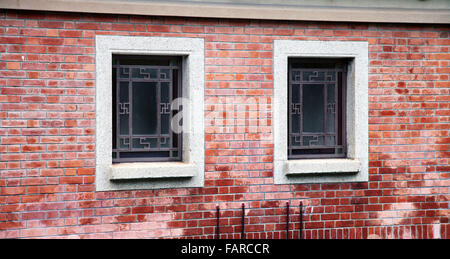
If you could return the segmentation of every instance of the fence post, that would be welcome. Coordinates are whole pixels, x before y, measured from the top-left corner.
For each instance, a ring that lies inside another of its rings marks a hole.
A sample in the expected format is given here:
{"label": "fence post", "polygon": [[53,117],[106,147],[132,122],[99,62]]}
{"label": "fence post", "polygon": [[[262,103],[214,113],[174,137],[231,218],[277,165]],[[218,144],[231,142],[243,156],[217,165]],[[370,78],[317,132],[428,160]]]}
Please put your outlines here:
{"label": "fence post", "polygon": [[286,202],[286,239],[289,239],[289,202]]}
{"label": "fence post", "polygon": [[246,204],[242,203],[242,222],[241,235],[241,239],[245,239],[245,205]]}
{"label": "fence post", "polygon": [[217,220],[216,225],[216,239],[220,239],[220,230],[219,226],[220,228],[219,224],[220,210],[219,205],[217,205],[216,208],[216,215],[217,219],[215,220]]}
{"label": "fence post", "polygon": [[302,209],[303,205],[301,200],[299,206],[300,207],[300,211],[299,215],[300,213],[299,219],[300,217],[299,238],[302,239],[303,239],[303,207]]}

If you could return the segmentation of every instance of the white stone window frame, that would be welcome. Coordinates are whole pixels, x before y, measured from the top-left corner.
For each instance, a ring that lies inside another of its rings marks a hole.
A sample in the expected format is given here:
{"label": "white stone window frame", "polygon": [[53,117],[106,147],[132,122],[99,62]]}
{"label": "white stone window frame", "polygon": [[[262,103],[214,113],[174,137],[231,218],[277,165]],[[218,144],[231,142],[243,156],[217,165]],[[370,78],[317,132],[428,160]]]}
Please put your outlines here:
{"label": "white stone window frame", "polygon": [[[204,186],[204,39],[200,38],[155,37],[133,36],[119,36],[97,35],[95,39],[96,49],[96,132],[95,136],[96,150],[96,191],[103,191],[170,188],[200,187]],[[112,54],[145,55],[165,55],[182,56],[182,94],[184,99],[182,113],[183,122],[182,161],[176,162],[145,162],[112,164]]]}
{"label": "white stone window frame", "polygon": [[[361,182],[368,181],[368,42],[340,41],[312,41],[290,40],[274,40],[274,99],[273,103],[274,165],[273,171],[275,184],[331,183],[348,182]],[[347,158],[288,159],[288,135],[287,131],[288,117],[287,103],[288,99],[288,58],[350,58],[351,60],[348,66],[346,106],[346,126]]]}

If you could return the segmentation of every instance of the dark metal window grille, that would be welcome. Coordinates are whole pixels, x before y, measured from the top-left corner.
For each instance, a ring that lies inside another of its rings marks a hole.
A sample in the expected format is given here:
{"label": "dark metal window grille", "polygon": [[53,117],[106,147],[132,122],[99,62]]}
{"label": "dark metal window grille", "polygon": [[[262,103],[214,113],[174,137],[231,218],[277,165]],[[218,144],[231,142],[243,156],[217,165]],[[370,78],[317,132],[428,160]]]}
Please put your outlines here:
{"label": "dark metal window grille", "polygon": [[181,161],[182,155],[181,149],[182,145],[181,135],[171,131],[171,122],[174,115],[181,111],[171,109],[171,104],[173,100],[181,96],[181,57],[140,56],[113,55],[113,146],[112,155],[114,163],[121,162]]}
{"label": "dark metal window grille", "polygon": [[345,129],[346,121],[345,114],[347,70],[347,61],[339,59],[295,59],[289,59],[288,80],[289,87],[288,88],[288,159],[309,158],[322,158],[327,157],[331,158],[346,157],[346,134]]}

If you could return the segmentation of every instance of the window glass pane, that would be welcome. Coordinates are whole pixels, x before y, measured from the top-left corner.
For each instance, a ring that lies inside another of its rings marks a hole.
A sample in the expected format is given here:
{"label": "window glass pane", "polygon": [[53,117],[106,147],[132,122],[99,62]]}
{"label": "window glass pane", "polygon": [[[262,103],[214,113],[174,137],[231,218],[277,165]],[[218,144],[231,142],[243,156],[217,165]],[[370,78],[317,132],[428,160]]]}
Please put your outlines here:
{"label": "window glass pane", "polygon": [[123,65],[138,65],[159,66],[168,66],[170,62],[167,58],[155,56],[149,57],[151,56],[141,55],[127,55],[125,56],[119,55],[116,57],[120,57],[120,64]]}
{"label": "window glass pane", "polygon": [[303,132],[312,132],[310,133],[324,132],[324,85],[318,84],[303,84],[302,103],[303,103],[302,107],[303,119],[302,117]]}
{"label": "window glass pane", "polygon": [[172,73],[173,73],[172,88],[172,101],[180,96],[180,93],[178,91],[178,86],[179,88],[178,82],[179,78],[178,77],[178,69],[174,69]]}
{"label": "window glass pane", "polygon": [[326,80],[329,81],[334,81],[336,80],[335,76],[335,72],[333,71],[327,71],[325,77],[326,75]]}
{"label": "window glass pane", "polygon": [[170,103],[170,86],[169,82],[162,82],[160,83],[161,89],[161,103]]}
{"label": "window glass pane", "polygon": [[152,69],[148,68],[144,70],[145,72],[149,74],[149,78],[152,79],[157,79],[158,69]]}
{"label": "window glass pane", "polygon": [[170,114],[161,114],[161,134],[169,134],[170,130]]}
{"label": "window glass pane", "polygon": [[294,155],[322,155],[333,154],[334,152],[334,148],[322,148],[320,149],[301,149],[293,150],[292,153]]}
{"label": "window glass pane", "polygon": [[[145,159],[146,158],[161,158],[168,157],[169,155],[169,151],[154,151],[150,152],[121,152],[120,156],[122,157],[120,158],[127,158],[132,159],[141,158]],[[144,160],[139,160],[142,161],[146,161]]]}
{"label": "window glass pane", "polygon": [[[132,77],[133,79],[138,78],[136,79],[142,78],[146,78],[145,75],[146,75],[145,73],[141,73],[141,69],[139,68],[131,68],[132,73]],[[143,70],[142,72],[144,72]]]}
{"label": "window glass pane", "polygon": [[179,64],[179,60],[177,59],[174,59],[170,60],[170,65],[173,66],[178,66]]}
{"label": "window glass pane", "polygon": [[334,133],[335,129],[335,121],[336,111],[337,107],[335,97],[335,85],[333,84],[328,84],[327,87],[327,132]]}
{"label": "window glass pane", "polygon": [[120,134],[123,135],[128,135],[129,133],[129,107],[130,109],[129,102],[129,83],[127,82],[120,82],[119,87],[119,102],[118,106],[120,130]]}
{"label": "window glass pane", "polygon": [[129,149],[130,147],[129,142],[129,138],[127,137],[121,137],[119,140],[119,148],[122,149]]}
{"label": "window glass pane", "polygon": [[135,79],[157,79],[157,75],[158,69],[141,67],[136,67],[138,68],[131,68],[132,74],[132,78]]}
{"label": "window glass pane", "polygon": [[335,136],[327,136],[326,139],[327,143],[325,144],[330,145],[336,145],[336,143]]}
{"label": "window glass pane", "polygon": [[[313,59],[293,58],[289,60],[289,83],[288,116],[289,124],[288,159],[304,158],[345,157],[345,124],[345,89],[345,85],[343,81],[346,77],[346,71],[345,64],[346,60],[329,58],[319,58]],[[343,66],[336,66],[341,62]]]}
{"label": "window glass pane", "polygon": [[300,131],[300,123],[301,113],[300,92],[300,85],[298,84],[293,84],[291,90],[291,105],[290,110],[291,108],[291,132],[295,133],[299,133]]}
{"label": "window glass pane", "polygon": [[302,77],[303,75],[303,81],[306,82],[320,81],[324,81],[325,79],[325,72],[321,71],[304,71]]}
{"label": "window glass pane", "polygon": [[304,136],[302,140],[302,145],[305,146],[311,146],[324,145],[324,136]]}
{"label": "window glass pane", "polygon": [[168,69],[160,69],[160,79],[169,79],[171,78],[170,74],[170,70]]}
{"label": "window glass pane", "polygon": [[163,148],[169,148],[170,146],[170,141],[169,137],[161,137],[160,140],[160,147]]}
{"label": "window glass pane", "polygon": [[162,82],[160,83],[161,87],[161,110],[160,114],[161,118],[161,134],[169,134],[170,122],[170,83],[168,82]]}
{"label": "window glass pane", "polygon": [[132,125],[132,130],[133,134],[139,134],[144,135],[157,134],[158,125],[157,121],[158,121],[157,95],[158,91],[157,84],[156,82],[133,82],[133,86]]}
{"label": "window glass pane", "polygon": [[177,57],[149,56],[141,55],[130,56],[114,55],[113,59],[118,75],[113,77],[113,115],[115,122],[113,126],[113,162],[175,161],[181,159],[181,136],[170,131],[170,123],[175,111],[171,111],[171,101],[181,96],[181,84],[180,69],[173,66],[181,66],[181,59]]}
{"label": "window glass pane", "polygon": [[294,81],[299,82],[300,80],[300,71],[292,71],[291,74],[291,80]]}
{"label": "window glass pane", "polygon": [[338,145],[342,145],[343,141],[343,127],[345,127],[345,125],[343,122],[343,113],[345,105],[343,102],[343,86],[342,82],[343,80],[342,76],[342,72],[338,72],[338,97],[337,95],[338,111],[337,115],[338,117],[338,123],[337,130],[339,131],[337,136],[338,140]]}
{"label": "window glass pane", "polygon": [[293,146],[300,146],[302,145],[301,138],[299,135],[295,136],[290,135],[292,136],[290,138],[291,140],[290,145]]}
{"label": "window glass pane", "polygon": [[119,70],[119,78],[122,79],[128,79],[129,77],[129,68],[125,68],[121,67]]}
{"label": "window glass pane", "polygon": [[172,138],[172,146],[174,147],[178,147],[178,142],[179,134],[173,133],[172,132],[173,137]]}
{"label": "window glass pane", "polygon": [[133,148],[140,149],[144,149],[157,148],[157,138],[153,137],[140,137],[136,138],[133,138]]}

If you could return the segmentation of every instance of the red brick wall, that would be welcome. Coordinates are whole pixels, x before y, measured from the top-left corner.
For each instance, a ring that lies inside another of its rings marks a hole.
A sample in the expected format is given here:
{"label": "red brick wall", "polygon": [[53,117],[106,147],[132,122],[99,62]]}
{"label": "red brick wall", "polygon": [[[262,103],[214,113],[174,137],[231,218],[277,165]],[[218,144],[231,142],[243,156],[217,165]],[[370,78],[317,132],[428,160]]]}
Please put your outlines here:
{"label": "red brick wall", "polygon": [[[0,18],[0,238],[58,237],[105,238],[177,237],[214,238],[216,204],[220,205],[222,238],[240,238],[241,202],[246,205],[246,238],[285,238],[285,202],[291,202],[291,228],[298,228],[298,205],[301,200],[305,205],[305,238],[449,238],[450,134],[450,26],[378,24],[287,22],[250,20],[194,19],[112,15],[20,12],[1,10]],[[205,39],[206,113],[214,112],[214,124],[206,128],[205,188],[103,192],[95,192],[95,133],[95,55],[94,38],[95,34],[201,37]],[[225,126],[226,110],[213,110],[218,100],[227,100],[233,104],[246,104],[248,98],[267,98],[270,102],[273,95],[272,52],[274,39],[369,41],[369,183],[274,185],[272,175],[273,144],[261,137],[272,132],[271,124],[258,128],[259,132],[249,134],[247,126],[271,116],[252,107],[235,114],[243,124],[237,127]],[[299,237],[296,231],[290,237]]]}

